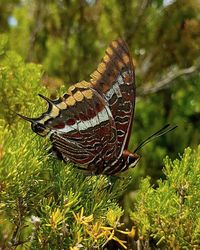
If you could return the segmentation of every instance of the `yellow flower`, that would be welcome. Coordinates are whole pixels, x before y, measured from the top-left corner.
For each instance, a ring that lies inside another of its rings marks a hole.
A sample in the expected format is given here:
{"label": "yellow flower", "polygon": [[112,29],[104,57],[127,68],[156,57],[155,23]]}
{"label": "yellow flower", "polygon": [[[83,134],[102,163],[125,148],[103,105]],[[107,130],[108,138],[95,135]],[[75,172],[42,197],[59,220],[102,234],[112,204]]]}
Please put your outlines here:
{"label": "yellow flower", "polygon": [[108,231],[107,232],[106,236],[107,235],[108,236],[107,239],[103,245],[103,247],[111,240],[117,241],[124,249],[127,249],[127,247],[123,244],[127,242],[122,240],[121,240],[117,237],[113,234],[115,234],[115,230],[113,228],[107,227],[101,227],[103,228]]}
{"label": "yellow flower", "polygon": [[102,237],[105,237],[106,239],[106,236],[108,233],[106,229],[105,231],[99,222],[94,223],[96,224],[89,226],[91,227],[86,228],[86,231],[90,237],[94,239],[94,241],[98,241],[96,240]]}
{"label": "yellow flower", "polygon": [[[74,212],[73,214],[76,221],[79,225],[85,225],[84,230],[88,235],[88,236],[92,238],[95,243],[99,238],[103,238],[105,241],[103,245],[104,247],[110,240],[114,240],[117,242],[125,249],[128,249],[125,245],[126,241],[121,240],[117,237],[115,235],[116,229],[119,219],[119,214],[113,212],[112,210],[107,213],[107,220],[111,222],[110,223],[111,227],[106,226],[102,226],[101,222],[97,222],[94,224],[90,223],[93,221],[93,215],[85,216],[84,215],[84,208],[82,207],[80,212],[76,214]],[[122,233],[131,236],[136,232],[133,228],[132,230],[128,232],[119,230],[116,230]],[[72,248],[69,249],[71,250],[78,250],[78,246],[77,245]]]}
{"label": "yellow flower", "polygon": [[[90,229],[86,229],[86,231],[89,235],[91,237],[96,241],[101,237],[104,237],[106,241],[104,242],[103,247],[111,240],[115,240],[116,241],[125,249],[127,249],[127,247],[123,244],[127,242],[122,240],[121,240],[115,236],[115,229],[111,227],[100,226],[102,225],[98,222],[94,224],[96,225],[92,225],[92,226]],[[127,231],[126,233],[128,233]]]}
{"label": "yellow flower", "polygon": [[93,214],[89,215],[90,216],[85,216],[83,215],[84,211],[84,209],[82,206],[80,213],[74,214],[76,213],[72,212],[77,223],[80,224],[87,225],[91,222],[93,221]]}
{"label": "yellow flower", "polygon": [[50,228],[56,229],[59,224],[64,220],[64,217],[62,213],[58,207],[57,210],[56,208],[50,216],[49,222],[51,223],[45,225],[52,227]]}

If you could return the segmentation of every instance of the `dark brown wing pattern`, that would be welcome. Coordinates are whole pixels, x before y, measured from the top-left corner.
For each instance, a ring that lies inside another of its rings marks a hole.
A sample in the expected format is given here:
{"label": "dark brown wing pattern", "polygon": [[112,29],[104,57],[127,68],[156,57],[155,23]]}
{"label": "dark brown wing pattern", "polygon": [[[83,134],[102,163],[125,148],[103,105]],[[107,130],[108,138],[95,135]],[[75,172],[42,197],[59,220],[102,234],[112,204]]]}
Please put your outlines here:
{"label": "dark brown wing pattern", "polygon": [[40,94],[40,96],[46,100],[49,106],[47,112],[44,113],[38,118],[31,119],[33,131],[43,136],[49,134],[53,145],[53,148],[61,154],[64,160],[87,166],[87,170],[94,173],[103,171],[104,162],[109,162],[113,157],[117,158],[117,140],[115,123],[111,112],[105,100],[96,90],[92,88],[92,84],[89,82],[83,81],[71,86],[65,95],[57,100],[50,100]]}
{"label": "dark brown wing pattern", "polygon": [[134,69],[131,57],[128,48],[126,44],[121,38],[117,40],[112,42],[110,46],[106,49],[106,54],[103,58],[97,69],[91,76],[92,77],[91,81],[94,87],[105,99],[108,103],[114,119],[117,131],[118,149],[118,156],[120,156],[124,149],[127,149],[130,135],[132,122],[134,113],[135,99],[136,93],[135,86],[135,82]]}
{"label": "dark brown wing pattern", "polygon": [[20,115],[23,118],[31,122],[33,131],[42,136],[49,135],[53,145],[53,149],[66,161],[71,161],[82,166],[88,171],[95,174],[112,174],[123,171],[127,168],[124,161],[128,156],[124,157],[123,151],[127,148],[133,115],[134,111],[135,99],[134,70],[127,46],[123,40],[119,39],[112,42],[97,69],[91,76],[92,78],[90,82],[83,81],[73,85],[68,89],[67,93],[57,100],[51,100],[41,95],[48,103],[48,110],[39,117],[31,119]]}
{"label": "dark brown wing pattern", "polygon": [[[87,170],[95,173],[95,167],[98,158],[99,162],[99,169],[102,163],[110,160],[108,153],[108,150],[111,155],[116,157],[116,130],[113,118],[109,108],[104,100],[95,90],[88,88],[84,91],[80,85],[87,82],[82,82],[71,87],[72,91],[68,91],[69,96],[63,102],[70,104],[69,99],[73,101],[73,105],[62,111],[59,117],[50,122],[45,126],[51,126],[51,139],[54,145],[61,153],[64,159],[83,165],[91,166]],[[60,127],[63,123],[63,128]]]}

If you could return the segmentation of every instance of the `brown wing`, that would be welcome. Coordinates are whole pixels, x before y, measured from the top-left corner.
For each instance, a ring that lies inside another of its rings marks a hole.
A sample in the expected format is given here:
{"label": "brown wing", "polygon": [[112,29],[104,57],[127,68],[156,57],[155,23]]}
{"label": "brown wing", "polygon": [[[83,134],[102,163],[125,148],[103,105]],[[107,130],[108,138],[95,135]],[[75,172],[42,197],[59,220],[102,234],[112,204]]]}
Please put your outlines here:
{"label": "brown wing", "polygon": [[[100,94],[96,90],[91,88],[91,83],[83,82],[78,83],[71,86],[66,94],[58,100],[52,101],[44,97],[43,98],[47,100],[49,104],[49,110],[36,120],[37,122],[44,125],[49,132],[54,148],[60,152],[65,160],[69,160],[75,163],[83,165],[95,165],[96,158],[100,159],[102,164],[106,161],[116,157],[117,142],[116,139],[116,129],[112,114],[107,104]],[[104,166],[95,166],[98,168]]]}
{"label": "brown wing", "polygon": [[97,70],[91,74],[92,79],[91,80],[94,89],[95,89],[104,97],[108,104],[112,113],[115,123],[117,131],[118,148],[117,152],[119,157],[121,155],[124,149],[127,149],[130,135],[132,122],[134,113],[135,99],[136,94],[135,85],[134,69],[131,57],[128,48],[126,44],[121,38],[117,40],[112,42],[110,46],[107,48],[106,53],[101,62],[98,66]]}
{"label": "brown wing", "polygon": [[94,166],[96,173],[103,173],[114,164],[116,158],[116,162],[122,154],[122,151],[127,148],[134,110],[135,98],[134,71],[131,58],[127,47],[124,41],[119,39],[111,43],[110,47],[106,50],[106,54],[99,65],[97,69],[92,75],[91,82],[82,82],[72,85],[64,96],[56,100],[50,100],[42,96],[49,104],[48,110],[39,117],[33,119],[19,115],[24,119],[31,122],[33,131],[42,136],[49,134],[55,148],[62,154],[63,158],[79,164],[87,165],[90,172]]}

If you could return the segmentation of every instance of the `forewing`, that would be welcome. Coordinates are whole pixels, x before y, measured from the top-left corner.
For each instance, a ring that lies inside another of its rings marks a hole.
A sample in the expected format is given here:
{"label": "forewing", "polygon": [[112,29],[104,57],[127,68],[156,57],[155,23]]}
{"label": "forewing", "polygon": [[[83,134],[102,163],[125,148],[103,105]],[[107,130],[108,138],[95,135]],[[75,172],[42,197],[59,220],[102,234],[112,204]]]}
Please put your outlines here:
{"label": "forewing", "polygon": [[134,69],[131,57],[128,48],[126,44],[121,38],[117,40],[112,42],[110,46],[107,48],[106,53],[98,67],[96,71],[91,74],[92,79],[91,80],[94,89],[95,89],[104,97],[108,104],[112,113],[114,119],[117,132],[118,149],[117,150],[118,157],[121,155],[124,149],[127,149],[130,135],[132,122],[134,113],[135,99],[136,94],[135,85]]}
{"label": "forewing", "polygon": [[50,102],[48,111],[41,116],[41,120],[37,122],[44,124],[50,131],[49,132],[54,148],[60,152],[65,160],[69,160],[75,163],[83,165],[95,164],[94,160],[98,157],[103,162],[108,160],[108,151],[111,152],[110,157],[116,157],[117,142],[116,139],[116,129],[112,114],[109,107],[103,98],[96,90],[91,88],[91,84],[84,81],[71,86],[66,94],[58,100]]}

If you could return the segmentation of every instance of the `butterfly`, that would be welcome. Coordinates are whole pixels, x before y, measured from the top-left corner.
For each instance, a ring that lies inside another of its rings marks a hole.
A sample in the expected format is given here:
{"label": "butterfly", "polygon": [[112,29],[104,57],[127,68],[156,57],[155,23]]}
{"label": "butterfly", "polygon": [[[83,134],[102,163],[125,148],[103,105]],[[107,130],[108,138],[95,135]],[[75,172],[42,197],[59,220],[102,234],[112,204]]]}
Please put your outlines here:
{"label": "butterfly", "polygon": [[52,145],[52,151],[60,158],[67,162],[71,162],[75,164],[80,168],[92,174],[114,175],[135,166],[141,157],[135,152],[153,138],[165,133],[169,125],[166,126],[148,138],[138,146],[134,152],[129,152],[128,147],[134,114],[136,93],[134,68],[128,47],[125,41],[121,39],[118,39],[113,41],[107,49],[101,62],[96,69],[91,75],[91,81],[82,81],[70,86],[67,92],[61,97],[55,100],[52,100],[40,94],[38,95],[48,103],[48,110],[37,118],[29,118],[19,114],[20,117],[30,122],[33,131],[39,135],[44,137],[49,135]]}

